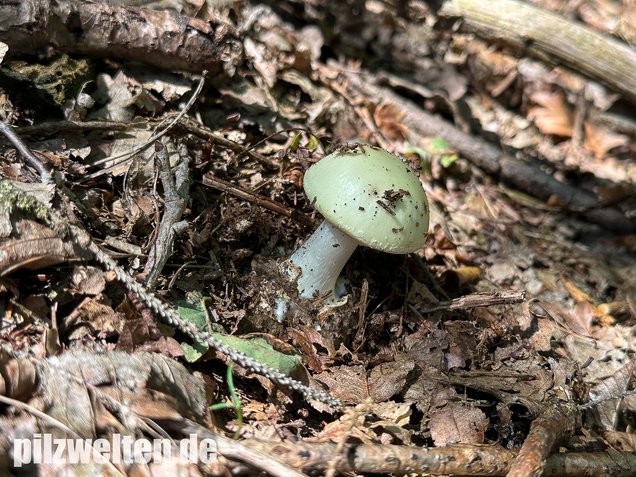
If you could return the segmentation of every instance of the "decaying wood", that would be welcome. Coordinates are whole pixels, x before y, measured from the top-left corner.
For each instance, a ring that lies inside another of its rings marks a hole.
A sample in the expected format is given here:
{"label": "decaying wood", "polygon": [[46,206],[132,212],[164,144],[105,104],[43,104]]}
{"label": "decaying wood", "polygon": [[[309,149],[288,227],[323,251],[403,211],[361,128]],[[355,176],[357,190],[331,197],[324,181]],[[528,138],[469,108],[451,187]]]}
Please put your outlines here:
{"label": "decaying wood", "polygon": [[[435,448],[425,448],[409,446],[362,444],[348,444],[345,449],[346,458],[342,458],[337,461],[337,471],[342,472],[410,474],[415,473],[425,473],[430,475],[503,476],[507,474],[517,453],[514,451],[486,445],[457,445]],[[632,453],[609,450],[605,452],[585,453],[556,453],[547,458],[544,468],[544,475],[552,477],[579,477],[583,475],[622,477],[630,477],[636,473],[636,456]],[[293,443],[289,442],[279,443],[254,440],[247,440],[242,443],[252,449],[256,449],[306,473],[324,471],[335,451],[337,443]]]}
{"label": "decaying wood", "polygon": [[602,81],[636,105],[636,51],[626,44],[581,25],[567,20],[556,14],[517,0],[492,0],[485,2],[478,0],[448,0],[438,14],[450,17],[461,17],[468,27],[487,39],[502,41],[526,51],[545,60],[546,56],[558,59],[562,63],[596,80]]}
{"label": "decaying wood", "polygon": [[489,174],[513,185],[525,193],[543,200],[553,199],[566,210],[580,214],[592,223],[598,224],[617,233],[633,233],[636,229],[636,222],[629,219],[618,209],[604,206],[598,197],[590,191],[578,188],[559,181],[542,170],[538,164],[527,162],[511,157],[496,146],[479,137],[461,131],[440,117],[429,113],[415,103],[399,95],[389,88],[378,86],[370,76],[350,73],[342,73],[347,75],[350,87],[357,88],[364,96],[372,98],[382,98],[398,107],[405,114],[403,122],[415,136],[441,137],[459,154]]}
{"label": "decaying wood", "polygon": [[526,293],[522,291],[504,291],[486,294],[476,294],[466,295],[452,300],[441,302],[417,310],[421,313],[431,313],[437,311],[448,311],[464,309],[469,309],[479,307],[485,307],[497,305],[521,303],[525,301]]}
{"label": "decaying wood", "polygon": [[166,147],[158,141],[155,146],[157,160],[159,164],[160,176],[164,191],[164,212],[156,234],[155,240],[150,251],[141,279],[145,281],[148,288],[153,290],[164,266],[171,255],[174,242],[178,233],[187,228],[187,222],[180,222],[190,198],[189,194],[190,180],[189,174],[190,158],[185,146],[181,146],[179,150],[180,161],[172,171]]}
{"label": "decaying wood", "polygon": [[1,2],[0,7],[0,41],[10,46],[6,59],[23,54],[45,54],[50,45],[61,52],[122,60],[138,61],[167,70],[199,72],[205,70],[214,75],[226,71],[231,72],[242,56],[242,48],[229,25],[221,23],[215,24],[169,12],[113,5],[103,2],[86,2],[79,0],[26,0],[15,2]]}
{"label": "decaying wood", "polygon": [[[574,405],[568,404],[549,404],[543,414],[533,421],[528,435],[519,453],[514,460],[506,477],[537,477],[543,475],[547,460],[555,445],[573,433],[577,426],[578,411]],[[549,471],[546,475],[552,475]]]}
{"label": "decaying wood", "polygon": [[184,435],[196,434],[201,439],[212,439],[216,444],[218,453],[226,458],[247,464],[257,469],[259,469],[273,476],[294,477],[303,477],[306,475],[286,463],[282,462],[270,454],[245,445],[247,441],[237,441],[226,437],[218,433],[207,429],[189,420],[184,420],[183,422],[175,423],[174,427],[180,428]]}

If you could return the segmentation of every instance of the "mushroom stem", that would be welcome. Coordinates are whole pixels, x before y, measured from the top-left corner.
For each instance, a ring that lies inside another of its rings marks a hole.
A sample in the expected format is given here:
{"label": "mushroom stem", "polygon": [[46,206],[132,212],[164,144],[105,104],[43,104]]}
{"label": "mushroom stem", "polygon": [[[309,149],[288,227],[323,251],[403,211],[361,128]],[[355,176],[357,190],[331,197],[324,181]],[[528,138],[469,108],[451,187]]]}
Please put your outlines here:
{"label": "mushroom stem", "polygon": [[297,286],[300,296],[307,299],[332,293],[332,298],[336,298],[335,293],[336,281],[346,263],[358,245],[357,241],[325,220],[318,228],[290,258],[292,266],[288,268],[288,272],[292,277],[297,279]]}

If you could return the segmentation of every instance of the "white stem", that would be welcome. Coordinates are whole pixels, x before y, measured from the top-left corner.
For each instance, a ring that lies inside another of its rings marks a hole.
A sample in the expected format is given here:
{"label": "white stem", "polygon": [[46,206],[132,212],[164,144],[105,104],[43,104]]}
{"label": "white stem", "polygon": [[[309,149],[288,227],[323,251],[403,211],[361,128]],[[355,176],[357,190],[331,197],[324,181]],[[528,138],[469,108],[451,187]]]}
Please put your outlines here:
{"label": "white stem", "polygon": [[297,280],[297,285],[300,296],[304,298],[309,299],[329,293],[334,294],[336,281],[346,263],[358,245],[357,241],[344,233],[325,220],[319,227],[291,257],[289,261],[294,265],[297,270],[293,270],[293,266],[289,271]]}

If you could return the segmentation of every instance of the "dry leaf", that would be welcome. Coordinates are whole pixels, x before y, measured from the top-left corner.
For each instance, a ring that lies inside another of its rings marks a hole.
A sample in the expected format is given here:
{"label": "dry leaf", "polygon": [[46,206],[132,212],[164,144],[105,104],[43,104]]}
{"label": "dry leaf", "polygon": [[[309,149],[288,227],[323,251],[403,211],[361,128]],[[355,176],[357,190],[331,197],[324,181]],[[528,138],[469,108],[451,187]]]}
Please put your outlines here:
{"label": "dry leaf", "polygon": [[629,139],[626,135],[614,133],[611,129],[596,125],[587,121],[584,123],[585,135],[585,140],[584,144],[587,149],[595,154],[597,158],[601,158],[608,152],[617,147],[629,145]]}
{"label": "dry leaf", "polygon": [[406,379],[408,375],[415,367],[415,363],[411,360],[402,360],[383,363],[372,369],[369,375],[369,393],[375,402],[383,402],[388,400],[402,390],[406,383]]}
{"label": "dry leaf", "polygon": [[530,99],[538,105],[529,109],[528,114],[528,118],[534,121],[537,127],[542,133],[547,134],[566,137],[571,137],[573,125],[572,115],[568,106],[562,94],[554,92],[535,92]]}
{"label": "dry leaf", "polygon": [[385,136],[391,140],[402,141],[406,140],[408,136],[408,129],[403,122],[405,115],[401,110],[394,105],[389,103],[382,103],[376,107],[373,115],[374,121],[377,126]]}
{"label": "dry leaf", "polygon": [[332,367],[324,372],[314,376],[317,381],[325,384],[328,388],[330,394],[344,403],[353,404],[358,404],[366,400],[369,395],[366,371],[363,366],[353,365],[341,366]]}
{"label": "dry leaf", "polygon": [[456,402],[452,402],[443,408],[433,413],[429,423],[431,434],[434,442],[436,446],[444,446],[457,443],[472,444],[482,444],[484,441],[484,433],[488,425],[488,419],[484,413],[478,408]]}

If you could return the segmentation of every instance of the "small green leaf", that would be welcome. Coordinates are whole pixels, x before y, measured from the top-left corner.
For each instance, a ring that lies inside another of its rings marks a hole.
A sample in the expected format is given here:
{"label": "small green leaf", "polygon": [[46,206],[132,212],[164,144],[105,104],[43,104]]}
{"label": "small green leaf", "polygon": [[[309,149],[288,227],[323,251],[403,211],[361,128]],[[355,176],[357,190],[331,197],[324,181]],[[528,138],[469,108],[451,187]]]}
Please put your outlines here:
{"label": "small green leaf", "polygon": [[315,151],[320,145],[320,142],[317,137],[312,134],[309,137],[308,144],[307,142],[306,148],[311,151]]}
{"label": "small green leaf", "polygon": [[302,361],[298,355],[289,355],[276,350],[264,339],[259,337],[251,338],[241,338],[233,336],[214,333],[212,336],[235,349],[242,352],[250,357],[279,371],[287,375],[294,375],[297,370],[302,366]]}
{"label": "small green leaf", "polygon": [[436,137],[431,140],[430,145],[430,152],[435,154],[439,154],[451,151],[448,145],[444,139],[440,137]]}
{"label": "small green leaf", "polygon": [[458,156],[454,154],[445,154],[440,157],[440,164],[445,168],[447,168],[453,164],[458,158]]}
{"label": "small green leaf", "polygon": [[300,146],[301,136],[302,138],[301,133],[297,133],[289,147],[290,152],[296,152],[299,146]]}
{"label": "small green leaf", "polygon": [[[196,297],[194,302],[186,301],[177,302],[177,311],[183,320],[194,325],[199,329],[203,331],[209,332],[218,327],[211,323],[205,305],[205,299]],[[209,349],[206,343],[196,342],[192,345],[185,343],[181,343],[181,347],[184,352],[185,359],[189,362],[197,362]]]}
{"label": "small green leaf", "polygon": [[195,343],[193,347],[187,343],[181,343],[180,345],[184,353],[184,357],[186,361],[191,363],[199,360],[208,350],[207,344],[199,343]]}
{"label": "small green leaf", "polygon": [[[259,337],[251,338],[244,338],[218,333],[211,333],[211,336],[233,348],[260,362],[278,370],[286,375],[294,375],[295,371],[302,369],[302,361],[298,355],[290,355],[277,351],[264,339]],[[195,303],[181,301],[177,303],[177,310],[180,316],[187,322],[195,325],[198,329],[208,332],[213,328],[202,300]],[[192,345],[185,343],[181,344],[187,362],[194,362],[201,358],[209,348],[207,344],[195,341]]]}

